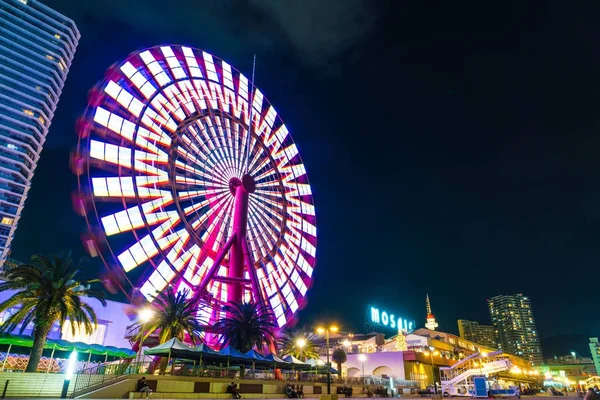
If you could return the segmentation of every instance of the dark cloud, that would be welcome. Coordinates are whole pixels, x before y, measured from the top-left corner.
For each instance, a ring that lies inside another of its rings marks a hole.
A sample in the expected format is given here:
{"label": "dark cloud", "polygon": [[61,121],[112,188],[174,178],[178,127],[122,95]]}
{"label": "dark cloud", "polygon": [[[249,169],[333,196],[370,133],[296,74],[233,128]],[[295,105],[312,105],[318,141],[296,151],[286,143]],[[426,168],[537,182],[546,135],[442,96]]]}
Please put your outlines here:
{"label": "dark cloud", "polygon": [[158,34],[176,34],[209,46],[216,41],[226,48],[236,49],[245,56],[257,52],[292,52],[299,62],[311,67],[334,66],[339,56],[356,44],[365,40],[371,32],[379,17],[379,10],[366,0],[312,0],[298,1],[276,0],[227,1],[221,0],[211,1],[181,0],[174,3],[167,3],[161,0],[136,1],[132,0],[77,1],[65,0],[52,0],[44,3],[64,12],[77,23],[85,36],[83,40],[101,40],[105,33],[83,24],[91,19],[102,20],[103,24],[126,24],[134,31],[143,32],[147,35]]}

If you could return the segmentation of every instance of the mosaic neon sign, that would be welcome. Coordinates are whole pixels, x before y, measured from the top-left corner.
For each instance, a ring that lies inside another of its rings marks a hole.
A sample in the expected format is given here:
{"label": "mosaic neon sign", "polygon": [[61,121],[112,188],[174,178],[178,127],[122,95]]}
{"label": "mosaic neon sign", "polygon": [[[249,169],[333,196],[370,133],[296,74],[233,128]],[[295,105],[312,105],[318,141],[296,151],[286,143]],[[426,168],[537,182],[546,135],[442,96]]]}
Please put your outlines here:
{"label": "mosaic neon sign", "polygon": [[403,318],[384,310],[381,310],[373,306],[369,306],[368,317],[368,323],[375,325],[385,327],[392,329],[396,329],[399,331],[410,331],[414,329],[414,321]]}

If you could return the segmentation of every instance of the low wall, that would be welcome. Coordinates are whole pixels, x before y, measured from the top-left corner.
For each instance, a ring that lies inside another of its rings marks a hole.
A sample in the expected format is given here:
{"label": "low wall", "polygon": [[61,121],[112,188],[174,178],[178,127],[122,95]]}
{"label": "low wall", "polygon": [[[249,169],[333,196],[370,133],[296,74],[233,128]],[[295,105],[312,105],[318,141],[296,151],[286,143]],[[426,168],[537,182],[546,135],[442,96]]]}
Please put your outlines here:
{"label": "low wall", "polygon": [[[150,388],[154,391],[153,398],[186,398],[190,399],[197,398],[230,398],[229,394],[225,393],[227,386],[231,381],[230,379],[205,378],[197,377],[152,376],[144,375]],[[235,382],[238,386],[242,395],[246,398],[283,398],[285,382],[277,381],[242,380],[236,379]],[[117,398],[130,397],[130,392],[135,391],[137,381],[142,375],[137,376],[133,375],[126,380],[114,383],[82,395],[77,398]],[[306,397],[318,397],[327,391],[326,384],[316,383],[290,382],[295,385],[303,383],[303,389]],[[352,386],[355,398],[362,392],[362,386]],[[336,394],[337,386],[344,385],[331,384],[331,392]],[[131,397],[140,397],[138,393]]]}

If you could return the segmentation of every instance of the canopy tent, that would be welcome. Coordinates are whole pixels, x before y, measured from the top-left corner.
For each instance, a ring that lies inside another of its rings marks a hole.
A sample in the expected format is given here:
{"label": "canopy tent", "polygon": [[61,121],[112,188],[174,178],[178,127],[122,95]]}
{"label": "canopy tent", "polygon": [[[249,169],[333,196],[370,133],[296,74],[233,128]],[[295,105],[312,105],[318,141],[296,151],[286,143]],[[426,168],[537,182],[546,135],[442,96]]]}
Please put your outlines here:
{"label": "canopy tent", "polygon": [[227,361],[228,366],[232,362],[239,364],[253,364],[269,366],[284,367],[296,366],[300,369],[305,368],[312,368],[298,360],[288,362],[272,354],[264,356],[253,350],[243,353],[229,346],[225,347],[218,351],[213,350],[203,344],[192,348],[176,339],[172,339],[162,344],[144,351],[144,354],[164,357],[200,360],[200,362]]}
{"label": "canopy tent", "polygon": [[191,347],[183,343],[176,338],[173,338],[164,343],[144,351],[144,355],[151,355],[172,357],[179,358],[186,358],[194,355]]}
{"label": "canopy tent", "polygon": [[286,367],[291,366],[291,363],[285,361],[274,354],[269,354],[264,356],[265,360],[269,362],[277,367]]}
{"label": "canopy tent", "polygon": [[207,356],[218,356],[219,354],[218,352],[209,348],[206,344],[203,343],[190,349],[192,353]]}
{"label": "canopy tent", "polygon": [[232,360],[245,361],[249,361],[253,360],[253,358],[235,349],[230,346],[227,346],[218,351],[218,355],[222,356],[222,357],[231,359]]}
{"label": "canopy tent", "polygon": [[[47,339],[44,348],[59,351],[76,351],[82,353],[88,353],[94,355],[105,355],[113,357],[128,358],[134,358],[136,354],[134,351],[124,348],[119,348],[112,346],[104,346],[96,344],[91,345],[80,342],[72,342],[60,339]],[[19,335],[3,333],[4,334],[0,334],[0,345],[18,346],[25,347],[33,347],[33,337],[24,335]]]}
{"label": "canopy tent", "polygon": [[305,363],[298,359],[290,355],[288,355],[284,357],[283,356],[282,360],[291,364],[293,368],[300,369],[300,370],[305,369],[310,369],[313,367],[312,366],[306,363]]}
{"label": "canopy tent", "polygon": [[[315,371],[317,373],[325,373],[327,372],[327,368],[325,364],[325,362],[320,359],[316,359],[312,358],[308,359],[305,363],[309,365],[311,369],[311,371]],[[332,374],[336,374],[339,372],[335,369],[330,367],[330,371]]]}
{"label": "canopy tent", "polygon": [[251,350],[245,353],[244,354],[252,359],[257,362],[269,362],[269,360],[267,359],[259,353],[257,352],[253,349],[251,349]]}

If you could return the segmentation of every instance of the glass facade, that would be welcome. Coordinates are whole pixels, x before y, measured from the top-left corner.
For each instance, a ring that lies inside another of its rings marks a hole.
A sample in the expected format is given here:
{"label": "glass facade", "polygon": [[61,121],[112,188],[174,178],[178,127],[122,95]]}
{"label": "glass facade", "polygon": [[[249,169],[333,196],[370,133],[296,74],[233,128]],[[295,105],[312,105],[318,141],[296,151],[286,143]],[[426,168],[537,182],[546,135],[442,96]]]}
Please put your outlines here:
{"label": "glass facade", "polygon": [[515,295],[504,295],[496,296],[488,300],[488,305],[492,323],[494,327],[499,349],[507,353],[519,356],[526,359],[535,365],[543,364],[543,357],[539,337],[533,315],[529,298],[520,294]]}
{"label": "glass facade", "polygon": [[0,0],[0,268],[8,256],[11,242],[15,232],[38,160],[80,37],[74,22],[35,0]]}

